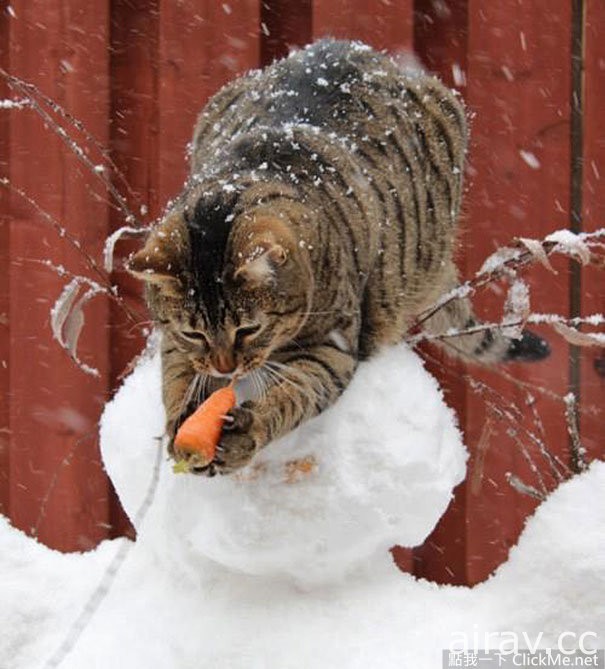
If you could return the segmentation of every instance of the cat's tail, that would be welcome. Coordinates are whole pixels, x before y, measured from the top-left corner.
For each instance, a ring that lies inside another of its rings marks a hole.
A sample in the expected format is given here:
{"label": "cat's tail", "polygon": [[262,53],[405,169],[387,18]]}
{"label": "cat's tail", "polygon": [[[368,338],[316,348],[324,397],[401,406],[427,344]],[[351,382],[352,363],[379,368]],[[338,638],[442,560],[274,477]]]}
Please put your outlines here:
{"label": "cat's tail", "polygon": [[434,336],[434,342],[451,355],[472,362],[487,364],[506,362],[537,362],[550,356],[550,348],[547,342],[529,330],[523,330],[517,338],[510,337],[505,327],[486,327],[474,315],[470,301],[466,298],[459,298],[447,303],[423,323],[423,330],[428,334]]}

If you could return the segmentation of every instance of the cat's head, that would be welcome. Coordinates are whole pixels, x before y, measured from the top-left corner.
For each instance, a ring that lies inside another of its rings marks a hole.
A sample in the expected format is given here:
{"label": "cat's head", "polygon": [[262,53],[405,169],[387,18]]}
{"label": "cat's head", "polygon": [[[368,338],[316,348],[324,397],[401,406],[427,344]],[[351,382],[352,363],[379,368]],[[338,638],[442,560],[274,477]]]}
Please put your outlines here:
{"label": "cat's head", "polygon": [[197,371],[216,376],[246,373],[263,365],[272,351],[294,340],[308,316],[313,288],[313,280],[307,251],[301,247],[288,216],[273,206],[260,205],[237,212],[215,200],[208,202],[200,201],[194,207],[171,213],[151,232],[143,248],[130,259],[127,269],[147,283],[147,300],[153,316],[177,347],[190,358],[191,364]]}

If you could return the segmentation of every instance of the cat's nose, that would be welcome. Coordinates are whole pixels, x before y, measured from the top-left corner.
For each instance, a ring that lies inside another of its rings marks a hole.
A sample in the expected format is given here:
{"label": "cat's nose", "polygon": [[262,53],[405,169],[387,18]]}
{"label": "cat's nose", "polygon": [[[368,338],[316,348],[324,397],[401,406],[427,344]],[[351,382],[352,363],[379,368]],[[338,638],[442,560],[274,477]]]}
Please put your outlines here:
{"label": "cat's nose", "polygon": [[217,371],[222,374],[228,374],[232,373],[235,369],[235,361],[232,353],[228,352],[220,352],[216,354],[214,361],[214,366]]}

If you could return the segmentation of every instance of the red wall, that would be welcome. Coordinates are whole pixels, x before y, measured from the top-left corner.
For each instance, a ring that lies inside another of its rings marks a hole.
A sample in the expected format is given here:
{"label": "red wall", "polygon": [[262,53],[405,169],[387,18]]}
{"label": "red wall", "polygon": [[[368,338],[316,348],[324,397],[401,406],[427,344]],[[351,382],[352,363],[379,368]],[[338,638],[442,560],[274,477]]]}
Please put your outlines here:
{"label": "red wall", "polygon": [[[414,48],[427,66],[461,91],[472,114],[472,137],[459,258],[463,273],[470,277],[489,253],[516,235],[540,237],[553,229],[578,226],[588,231],[605,225],[605,203],[599,177],[605,174],[605,130],[599,120],[605,103],[605,51],[599,35],[605,27],[605,10],[601,0],[571,3],[561,0],[481,2],[477,0],[401,0],[397,2],[349,0],[228,0],[224,3],[162,0],[119,0],[91,3],[80,0],[14,0],[0,12],[0,67],[33,83],[81,120],[110,153],[132,190],[126,199],[134,210],[146,203],[151,221],[182,184],[187,170],[184,152],[197,113],[209,95],[238,73],[266,63],[295,46],[325,35],[359,39],[389,50]],[[99,462],[96,425],[101,410],[141,343],[145,323],[137,284],[118,271],[112,276],[134,317],[100,297],[87,306],[81,357],[101,371],[100,380],[82,374],[50,337],[49,310],[64,282],[38,261],[49,259],[76,272],[88,272],[79,255],[22,198],[0,190],[0,504],[14,524],[60,550],[83,550],[107,537],[131,531]],[[430,368],[441,378],[448,402],[457,409],[471,455],[468,480],[459,487],[448,512],[422,548],[394,551],[401,568],[441,582],[472,583],[482,580],[505,558],[536,501],[513,490],[505,479],[508,471],[538,487],[534,461],[548,491],[557,483],[539,450],[541,441],[567,463],[568,443],[561,399],[571,388],[581,397],[581,437],[591,456],[603,456],[602,412],[605,396],[605,357],[596,349],[573,353],[555,334],[547,334],[554,352],[549,360],[536,366],[509,366],[504,373],[468,370],[424,348]],[[32,110],[0,111],[0,170],[69,230],[97,258],[106,235],[124,223],[95,178]],[[573,269],[559,259],[556,277],[537,267],[528,271],[534,310],[573,315],[605,310],[602,281],[593,268]],[[582,36],[585,68],[579,113],[572,115],[574,34]],[[476,297],[481,313],[497,316],[503,297],[491,290]],[[493,389],[479,394],[468,384],[468,372]],[[521,151],[533,153],[540,165],[536,170],[523,159]],[[512,418],[495,414],[494,404],[512,411]],[[0,77],[0,98],[11,94]],[[135,242],[120,242],[119,251],[124,254]]]}

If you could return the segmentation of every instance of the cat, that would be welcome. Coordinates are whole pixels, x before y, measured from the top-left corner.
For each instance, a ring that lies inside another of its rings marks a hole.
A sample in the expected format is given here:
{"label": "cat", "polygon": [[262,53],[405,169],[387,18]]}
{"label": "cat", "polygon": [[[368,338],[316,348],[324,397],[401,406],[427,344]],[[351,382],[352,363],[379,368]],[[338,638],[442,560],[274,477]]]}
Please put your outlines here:
{"label": "cat", "polygon": [[[459,282],[453,256],[468,132],[464,107],[457,95],[423,71],[406,69],[386,55],[360,43],[327,39],[313,44],[262,70],[248,73],[222,88],[208,103],[197,120],[191,147],[191,173],[186,185],[141,249],[129,261],[129,270],[145,281],[149,308],[162,333],[163,394],[170,444],[180,423],[211,392],[234,376],[246,376],[258,389],[257,398],[233,409],[225,424],[215,460],[198,472],[207,475],[230,473],[246,465],[260,448],[331,406],[348,385],[360,360],[370,358],[380,347],[400,343],[418,315]],[[510,359],[540,359],[549,353],[546,343],[528,332],[512,342],[495,329],[456,337],[455,355],[485,364]],[[470,326],[477,322],[467,299],[456,299],[422,324],[429,333]],[[178,460],[188,457],[170,445],[171,455]]]}

